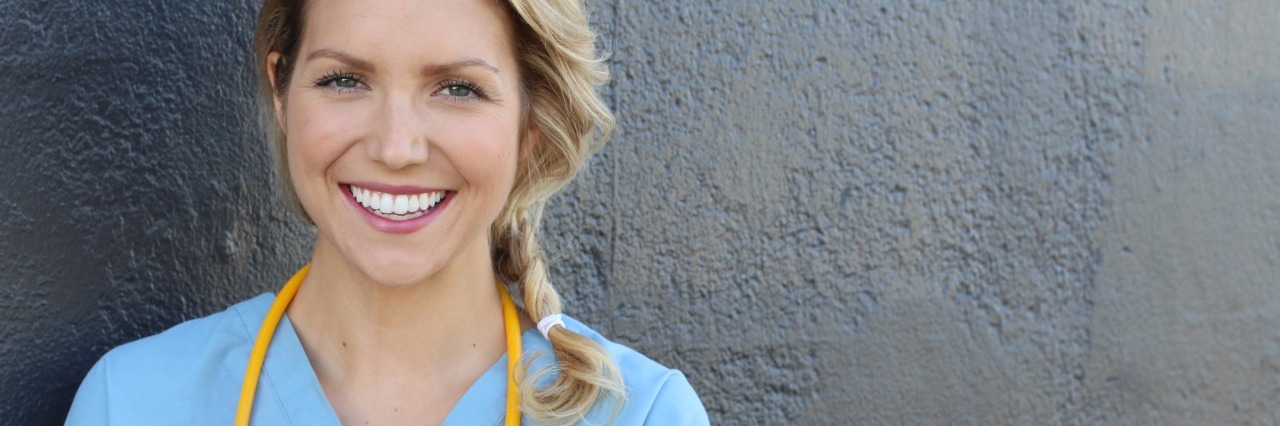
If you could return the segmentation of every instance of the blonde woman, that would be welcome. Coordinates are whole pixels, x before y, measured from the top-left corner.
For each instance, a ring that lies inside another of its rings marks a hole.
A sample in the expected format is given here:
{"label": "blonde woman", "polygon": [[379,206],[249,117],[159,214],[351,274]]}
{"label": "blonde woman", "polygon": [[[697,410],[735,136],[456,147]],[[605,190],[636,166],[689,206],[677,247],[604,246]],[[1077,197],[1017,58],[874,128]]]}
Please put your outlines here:
{"label": "blonde woman", "polygon": [[276,295],[266,294],[111,351],[96,364],[82,384],[67,420],[68,424],[149,424],[370,425],[621,424],[708,424],[704,408],[684,377],[560,314],[562,302],[547,277],[537,238],[543,202],[568,182],[608,135],[613,119],[595,91],[608,79],[580,4],[574,0],[267,0],[260,11],[255,40],[264,104],[287,200],[261,202],[295,206],[318,230],[312,259]]}

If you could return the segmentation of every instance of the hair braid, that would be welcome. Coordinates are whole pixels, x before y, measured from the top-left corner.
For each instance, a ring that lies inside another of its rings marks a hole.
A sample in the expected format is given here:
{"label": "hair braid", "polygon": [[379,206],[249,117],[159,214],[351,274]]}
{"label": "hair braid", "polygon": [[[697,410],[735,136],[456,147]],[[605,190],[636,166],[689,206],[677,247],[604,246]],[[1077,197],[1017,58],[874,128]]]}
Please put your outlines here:
{"label": "hair braid", "polygon": [[[622,378],[606,350],[591,339],[561,327],[554,327],[547,333],[555,356],[551,369],[529,373],[525,367],[517,369],[517,380],[521,394],[522,411],[538,422],[550,424],[571,424],[583,419],[596,404],[606,401],[614,401],[610,418],[620,410],[625,394]],[[561,312],[561,298],[548,278],[541,248],[537,241],[537,233],[542,209],[539,205],[512,215],[508,228],[499,234],[493,246],[495,265],[500,279],[509,284],[516,284],[526,313],[536,320]],[[555,373],[557,377],[548,385],[540,388],[535,385],[546,375]],[[527,360],[521,360],[522,365],[527,365]]]}
{"label": "hair braid", "polygon": [[[550,196],[565,186],[608,137],[615,119],[595,90],[610,79],[603,59],[595,54],[595,38],[579,0],[509,0],[516,22],[517,54],[524,83],[524,99],[530,133],[521,139],[526,156],[517,166],[517,183],[491,230],[494,265],[499,277],[521,296],[525,312],[536,321],[561,312],[563,302],[548,278],[538,235],[544,204]],[[538,423],[567,424],[583,420],[593,407],[612,402],[612,417],[620,411],[626,393],[623,379],[607,351],[591,339],[559,326],[547,332],[555,358],[550,368],[531,372],[518,368],[516,379],[522,392],[522,411]],[[548,374],[556,375],[550,384],[538,389],[537,385]]]}

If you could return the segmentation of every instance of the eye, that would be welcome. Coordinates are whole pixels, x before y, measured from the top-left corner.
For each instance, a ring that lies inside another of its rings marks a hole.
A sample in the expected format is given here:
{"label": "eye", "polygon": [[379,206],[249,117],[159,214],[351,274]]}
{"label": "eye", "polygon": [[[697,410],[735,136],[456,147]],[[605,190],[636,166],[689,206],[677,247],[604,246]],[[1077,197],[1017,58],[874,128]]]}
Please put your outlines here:
{"label": "eye", "polygon": [[466,97],[472,94],[472,90],[467,87],[459,85],[452,85],[446,87],[440,92],[449,96],[458,97]]}
{"label": "eye", "polygon": [[450,80],[439,83],[439,89],[436,94],[445,96],[452,101],[467,101],[486,98],[484,91],[475,83],[469,81],[459,80]]}
{"label": "eye", "polygon": [[340,88],[354,88],[358,87],[358,81],[352,78],[341,77],[334,80],[329,83],[334,86]]}
{"label": "eye", "polygon": [[361,88],[363,84],[363,77],[357,74],[335,71],[329,73],[314,82],[316,86],[339,92],[347,92]]}

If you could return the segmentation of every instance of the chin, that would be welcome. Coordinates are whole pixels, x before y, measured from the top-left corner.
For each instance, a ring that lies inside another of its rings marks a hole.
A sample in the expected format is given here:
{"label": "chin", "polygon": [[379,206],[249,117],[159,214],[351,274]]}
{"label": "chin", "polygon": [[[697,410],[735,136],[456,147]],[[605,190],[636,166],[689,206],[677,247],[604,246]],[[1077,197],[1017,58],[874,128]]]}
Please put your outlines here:
{"label": "chin", "polygon": [[432,265],[428,262],[418,260],[397,262],[375,261],[365,263],[365,267],[360,268],[369,279],[374,283],[381,286],[391,288],[406,288],[421,283],[437,273],[441,269],[436,265]]}
{"label": "chin", "polygon": [[357,256],[347,256],[347,265],[351,265],[353,270],[360,272],[374,284],[389,288],[406,288],[430,279],[439,273],[449,263],[438,253],[409,253],[401,251],[387,251],[370,247],[363,249],[356,249]]}

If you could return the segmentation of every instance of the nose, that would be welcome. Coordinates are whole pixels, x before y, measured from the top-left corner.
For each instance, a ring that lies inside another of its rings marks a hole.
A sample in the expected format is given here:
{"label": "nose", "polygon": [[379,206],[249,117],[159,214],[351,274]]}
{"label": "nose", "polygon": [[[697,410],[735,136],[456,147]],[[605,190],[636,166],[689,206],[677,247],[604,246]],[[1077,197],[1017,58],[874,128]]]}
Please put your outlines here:
{"label": "nose", "polygon": [[429,155],[429,142],[427,136],[427,120],[418,111],[411,96],[387,96],[374,120],[376,128],[371,142],[367,147],[370,151],[370,156],[393,170],[401,169],[412,165],[425,163]]}

